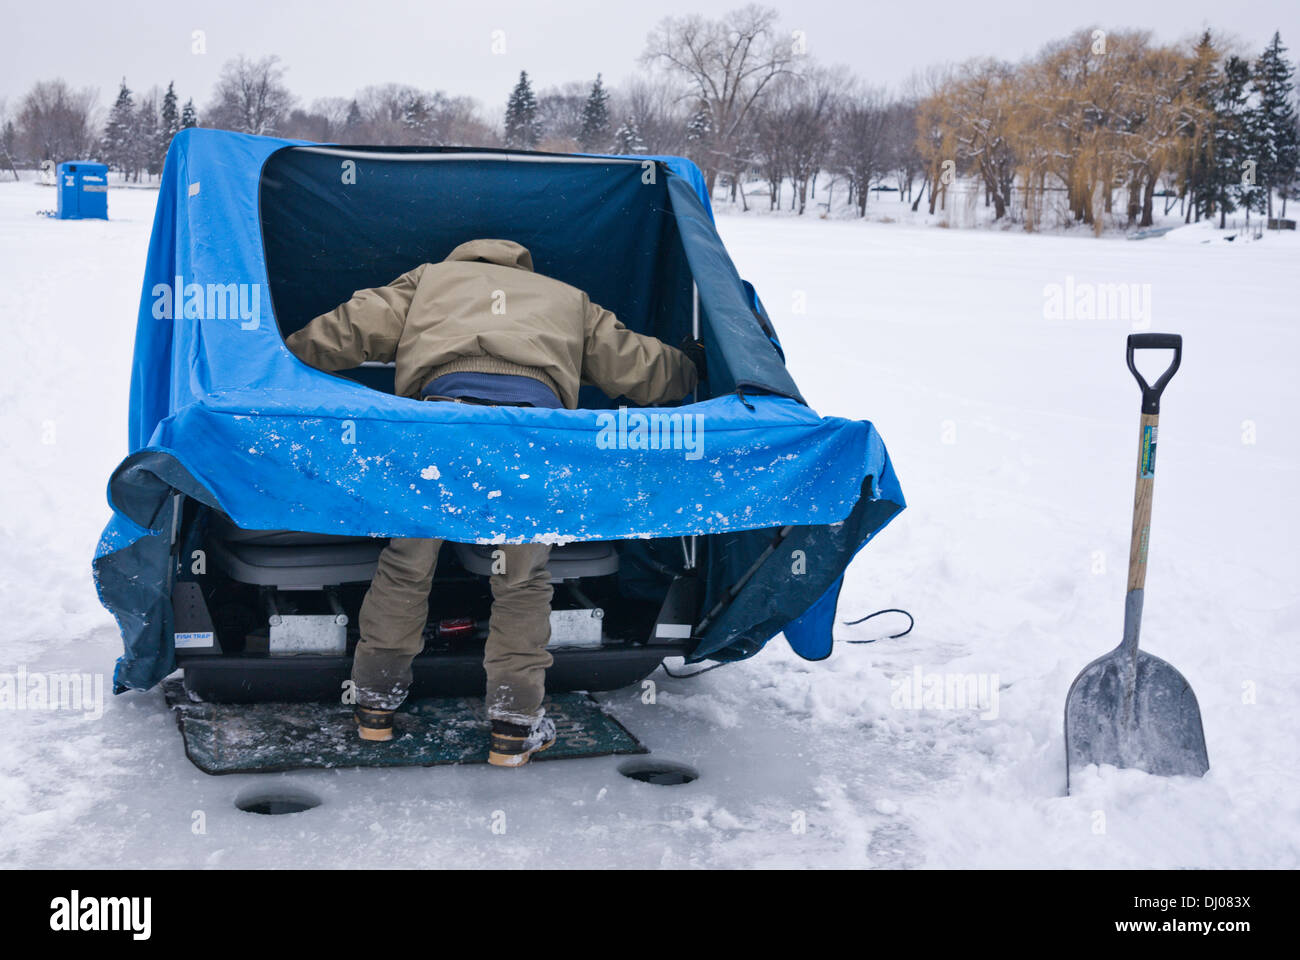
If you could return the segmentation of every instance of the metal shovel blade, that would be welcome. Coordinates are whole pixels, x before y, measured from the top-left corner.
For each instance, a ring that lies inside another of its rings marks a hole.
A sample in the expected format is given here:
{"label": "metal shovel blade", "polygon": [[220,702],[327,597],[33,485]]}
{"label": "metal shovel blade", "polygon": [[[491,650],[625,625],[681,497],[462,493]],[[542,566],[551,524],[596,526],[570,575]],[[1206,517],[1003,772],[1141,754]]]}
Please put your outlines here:
{"label": "metal shovel blade", "polygon": [[1070,768],[1092,764],[1141,769],[1158,776],[1201,776],[1208,770],[1209,764],[1198,701],[1187,680],[1167,662],[1143,651],[1129,651],[1122,646],[1088,664],[1075,680],[1066,699],[1065,728],[1067,759],[1067,792]]}

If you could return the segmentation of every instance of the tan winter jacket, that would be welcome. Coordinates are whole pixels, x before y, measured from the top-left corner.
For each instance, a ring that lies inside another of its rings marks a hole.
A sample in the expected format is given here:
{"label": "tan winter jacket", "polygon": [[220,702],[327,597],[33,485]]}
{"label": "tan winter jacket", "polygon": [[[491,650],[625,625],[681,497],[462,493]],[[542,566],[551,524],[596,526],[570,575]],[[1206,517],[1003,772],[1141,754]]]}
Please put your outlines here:
{"label": "tan winter jacket", "polygon": [[576,408],[580,382],[594,384],[611,397],[624,395],[639,405],[683,399],[696,385],[696,367],[682,352],[655,338],[632,333],[610,312],[591,302],[583,290],[533,272],[531,255],[525,247],[506,239],[480,239],[461,244],[442,262],[421,264],[386,286],[357,291],[348,302],[316,318],[285,340],[289,349],[310,366],[329,371],[351,368],[365,361],[396,362],[395,390],[401,396],[417,398],[425,385],[444,374],[469,371],[529,376],[548,385],[568,409]]}

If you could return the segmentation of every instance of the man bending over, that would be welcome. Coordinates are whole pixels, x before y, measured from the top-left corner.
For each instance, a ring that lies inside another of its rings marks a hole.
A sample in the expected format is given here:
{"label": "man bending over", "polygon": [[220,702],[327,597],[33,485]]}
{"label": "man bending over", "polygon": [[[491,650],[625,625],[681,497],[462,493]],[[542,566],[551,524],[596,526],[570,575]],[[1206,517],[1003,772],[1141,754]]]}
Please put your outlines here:
{"label": "man bending over", "polygon": [[[534,272],[530,252],[508,239],[479,239],[459,245],[440,263],[424,263],[382,287],[357,291],[348,302],[316,318],[286,340],[288,348],[309,365],[327,371],[352,368],[366,361],[395,362],[395,390],[400,396],[446,402],[576,408],[580,383],[591,383],[613,398],[622,395],[641,405],[677,401],[691,393],[703,371],[703,349],[697,342],[686,345],[689,355],[654,338],[633,333],[579,289]],[[555,742],[555,727],[541,707],[549,655],[551,587],[547,570],[549,544],[503,545],[505,571],[490,578],[493,600],[484,657],[491,736],[489,763],[516,767]],[[356,718],[362,740],[392,740],[394,711],[406,698],[412,678],[411,662],[421,649],[431,587],[441,539],[393,538],[381,553],[377,570],[362,604],[352,677],[357,693]]]}

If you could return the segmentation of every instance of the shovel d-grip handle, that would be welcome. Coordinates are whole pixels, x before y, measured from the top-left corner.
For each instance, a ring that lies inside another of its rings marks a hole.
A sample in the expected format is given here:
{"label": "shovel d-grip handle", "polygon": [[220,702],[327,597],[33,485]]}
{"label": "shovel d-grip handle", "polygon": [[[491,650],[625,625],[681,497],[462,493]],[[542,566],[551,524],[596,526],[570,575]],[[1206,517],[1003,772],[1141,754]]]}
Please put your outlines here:
{"label": "shovel d-grip handle", "polygon": [[[1161,394],[1181,364],[1182,337],[1178,334],[1150,333],[1130,334],[1127,339],[1127,366],[1142,389],[1142,413],[1147,414],[1158,414]],[[1154,384],[1148,384],[1135,365],[1135,351],[1142,349],[1171,349],[1175,352],[1170,365]]]}
{"label": "shovel d-grip handle", "polygon": [[[1142,389],[1142,408],[1131,542],[1130,547],[1128,587],[1130,594],[1144,589],[1149,542],[1151,509],[1153,493],[1160,396],[1181,363],[1182,336],[1177,334],[1145,333],[1129,335],[1127,341],[1127,365]],[[1148,384],[1136,368],[1134,360],[1135,351],[1142,349],[1173,349],[1174,355],[1172,362],[1154,384]],[[1140,597],[1135,602],[1134,622],[1126,625],[1126,641],[1130,640],[1135,651],[1141,606]]]}

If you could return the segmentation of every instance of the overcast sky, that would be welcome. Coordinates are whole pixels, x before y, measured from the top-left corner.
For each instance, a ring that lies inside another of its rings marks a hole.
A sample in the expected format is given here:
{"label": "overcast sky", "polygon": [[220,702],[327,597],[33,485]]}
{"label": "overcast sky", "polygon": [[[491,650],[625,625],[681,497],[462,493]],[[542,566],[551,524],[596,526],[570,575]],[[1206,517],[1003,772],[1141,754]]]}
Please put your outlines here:
{"label": "overcast sky", "polygon": [[[648,33],[661,17],[696,11],[713,16],[740,5],[736,0],[661,0],[652,4],[617,0],[424,0],[224,0],[217,2],[122,0],[0,0],[0,97],[12,108],[34,80],[62,77],[75,86],[97,87],[101,109],[111,104],[121,75],[138,91],[174,79],[182,101],[191,95],[202,110],[223,61],[236,55],[278,54],[287,68],[286,81],[303,103],[322,96],[347,96],[369,84],[395,82],[476,97],[489,113],[498,113],[521,68],[529,71],[538,90],[572,80],[589,81],[598,70],[614,85],[634,73]],[[842,63],[873,84],[896,85],[924,66],[986,54],[1017,61],[1046,42],[1084,26],[1151,29],[1159,40],[1175,41],[1194,35],[1207,25],[1236,35],[1253,55],[1279,29],[1293,59],[1300,54],[1300,0],[1091,0],[1082,4],[1047,0],[927,0],[915,3],[865,3],[846,0],[789,0],[770,4],[781,11],[783,29],[804,31],[810,53],[826,64]],[[191,53],[194,30],[204,30],[207,53]],[[493,53],[492,36],[504,30],[505,53]]]}

